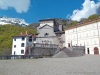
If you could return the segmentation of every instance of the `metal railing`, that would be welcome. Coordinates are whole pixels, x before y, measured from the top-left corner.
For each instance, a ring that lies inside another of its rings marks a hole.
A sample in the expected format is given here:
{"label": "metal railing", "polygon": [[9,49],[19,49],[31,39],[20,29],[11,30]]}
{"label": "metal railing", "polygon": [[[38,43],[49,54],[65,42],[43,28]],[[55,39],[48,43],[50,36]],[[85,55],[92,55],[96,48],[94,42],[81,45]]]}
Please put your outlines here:
{"label": "metal railing", "polygon": [[4,60],[11,59],[25,59],[38,58],[43,58],[43,56],[41,55],[1,55],[0,58],[0,60]]}
{"label": "metal railing", "polygon": [[35,43],[37,44],[33,44],[33,47],[37,47],[46,48],[58,48],[58,45],[54,44],[41,44]]}

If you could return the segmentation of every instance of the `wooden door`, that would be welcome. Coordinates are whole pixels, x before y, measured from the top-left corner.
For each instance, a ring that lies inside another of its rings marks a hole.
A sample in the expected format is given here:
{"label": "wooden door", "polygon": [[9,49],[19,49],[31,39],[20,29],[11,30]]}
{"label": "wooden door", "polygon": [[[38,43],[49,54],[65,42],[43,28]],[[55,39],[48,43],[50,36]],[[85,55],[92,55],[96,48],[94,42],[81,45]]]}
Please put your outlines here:
{"label": "wooden door", "polygon": [[99,50],[96,46],[94,49],[94,54],[99,54]]}

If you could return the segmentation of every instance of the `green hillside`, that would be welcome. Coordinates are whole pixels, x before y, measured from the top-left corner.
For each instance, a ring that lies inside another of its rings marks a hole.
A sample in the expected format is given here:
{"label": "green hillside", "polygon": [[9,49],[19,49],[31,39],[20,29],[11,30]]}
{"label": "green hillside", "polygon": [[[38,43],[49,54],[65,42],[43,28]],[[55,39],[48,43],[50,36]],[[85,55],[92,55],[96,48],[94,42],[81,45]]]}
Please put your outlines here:
{"label": "green hillside", "polygon": [[12,40],[12,36],[19,35],[21,33],[25,33],[26,30],[28,30],[28,32],[33,34],[37,32],[36,31],[35,29],[30,29],[26,27],[17,26],[9,25],[0,25],[0,55],[7,54],[11,54]]}

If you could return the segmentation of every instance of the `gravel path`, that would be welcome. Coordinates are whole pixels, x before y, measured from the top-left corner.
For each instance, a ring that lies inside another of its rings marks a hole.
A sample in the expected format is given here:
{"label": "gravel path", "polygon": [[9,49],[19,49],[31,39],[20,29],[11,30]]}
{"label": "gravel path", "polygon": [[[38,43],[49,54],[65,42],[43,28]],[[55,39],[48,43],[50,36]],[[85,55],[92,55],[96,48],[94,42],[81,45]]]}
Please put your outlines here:
{"label": "gravel path", "polygon": [[78,57],[62,58],[49,58],[33,59],[25,59],[23,60],[24,59],[20,60],[22,59],[10,60],[0,60],[0,75],[100,75],[100,55],[84,55],[86,56]]}

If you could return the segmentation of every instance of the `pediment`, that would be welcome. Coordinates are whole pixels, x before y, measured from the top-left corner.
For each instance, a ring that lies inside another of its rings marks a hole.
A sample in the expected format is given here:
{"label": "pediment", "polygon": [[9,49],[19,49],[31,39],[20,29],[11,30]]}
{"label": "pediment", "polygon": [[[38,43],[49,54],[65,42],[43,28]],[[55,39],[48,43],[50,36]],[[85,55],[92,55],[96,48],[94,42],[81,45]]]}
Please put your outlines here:
{"label": "pediment", "polygon": [[53,27],[47,24],[43,26],[38,29],[47,28],[53,28]]}

